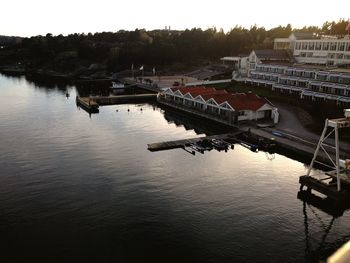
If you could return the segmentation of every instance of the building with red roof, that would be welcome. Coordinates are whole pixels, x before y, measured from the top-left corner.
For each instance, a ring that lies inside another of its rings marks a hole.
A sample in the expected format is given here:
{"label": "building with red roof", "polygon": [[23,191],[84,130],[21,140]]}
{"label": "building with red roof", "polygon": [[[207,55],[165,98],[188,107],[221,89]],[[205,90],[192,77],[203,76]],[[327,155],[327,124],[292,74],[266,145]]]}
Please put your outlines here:
{"label": "building with red roof", "polygon": [[174,87],[168,88],[158,95],[158,100],[176,108],[196,111],[203,114],[223,120],[229,124],[236,124],[240,121],[255,121],[263,119],[268,119],[273,120],[276,124],[278,121],[278,110],[266,99],[252,93],[230,93],[225,90],[217,90],[211,87],[196,86],[192,87]]}

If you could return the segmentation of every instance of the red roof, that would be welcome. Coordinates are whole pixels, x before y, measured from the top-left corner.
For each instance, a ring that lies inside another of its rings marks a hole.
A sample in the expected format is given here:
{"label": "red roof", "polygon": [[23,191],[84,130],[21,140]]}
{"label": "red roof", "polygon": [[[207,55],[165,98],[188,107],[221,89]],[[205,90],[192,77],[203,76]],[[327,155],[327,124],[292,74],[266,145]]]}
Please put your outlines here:
{"label": "red roof", "polygon": [[229,93],[225,90],[217,90],[214,88],[208,88],[201,86],[197,86],[193,87],[174,87],[170,89],[174,92],[178,90],[184,95],[187,93],[191,94],[193,98],[199,95],[201,95],[203,99],[207,101],[212,98],[219,104],[220,104],[226,101],[230,104],[231,107],[237,111],[244,110],[251,110],[256,111],[264,105],[270,103],[265,99],[260,97],[255,94],[251,93]]}
{"label": "red roof", "polygon": [[266,99],[260,97],[255,94],[249,93],[248,94],[242,93],[238,93],[236,94],[232,94],[232,95],[227,101],[231,106],[233,108],[236,110],[251,110],[255,111],[262,107],[264,105],[269,103]]}

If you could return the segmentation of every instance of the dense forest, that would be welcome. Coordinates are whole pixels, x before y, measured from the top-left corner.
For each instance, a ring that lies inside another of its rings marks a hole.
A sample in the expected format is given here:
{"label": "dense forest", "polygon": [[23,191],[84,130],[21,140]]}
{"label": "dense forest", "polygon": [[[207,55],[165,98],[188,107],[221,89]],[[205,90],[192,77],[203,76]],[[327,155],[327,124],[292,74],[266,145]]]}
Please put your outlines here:
{"label": "dense forest", "polygon": [[0,37],[0,66],[17,64],[28,69],[37,69],[54,70],[60,72],[69,72],[77,75],[92,66],[110,71],[129,69],[132,63],[137,67],[141,65],[155,66],[159,68],[177,63],[184,65],[192,64],[194,65],[210,61],[216,61],[223,56],[247,54],[253,49],[259,49],[272,48],[274,38],[281,37],[288,37],[291,32],[311,32],[321,34],[327,34],[346,35],[345,28],[349,21],[342,19],[337,22],[325,22],[322,27],[311,26],[293,30],[291,25],[281,26],[267,30],[263,27],[252,26],[249,30],[238,25],[226,33],[222,30],[211,28],[204,30],[196,28],[179,31],[159,30],[147,31],[143,29],[137,29],[133,31],[126,31],[79,34],[71,34],[67,36],[60,35],[54,36],[49,33],[44,36],[36,36],[28,38],[12,38]]}

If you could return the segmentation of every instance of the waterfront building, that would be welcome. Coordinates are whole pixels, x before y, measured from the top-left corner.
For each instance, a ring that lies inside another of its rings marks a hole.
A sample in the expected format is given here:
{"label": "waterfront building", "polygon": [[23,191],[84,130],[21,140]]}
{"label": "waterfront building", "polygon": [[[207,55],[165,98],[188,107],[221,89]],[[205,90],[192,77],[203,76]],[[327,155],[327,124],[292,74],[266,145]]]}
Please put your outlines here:
{"label": "waterfront building", "polygon": [[224,90],[216,90],[215,88],[197,87],[171,87],[173,88],[168,88],[158,95],[158,99],[160,102],[176,108],[189,110],[205,116],[215,120],[220,120],[226,122],[226,124],[236,124],[241,121],[271,120],[277,124],[279,115],[278,110],[267,100],[252,93],[230,93]]}
{"label": "waterfront building", "polygon": [[296,62],[300,63],[321,65],[334,66],[350,66],[350,40],[349,36],[344,37],[330,36],[322,36],[310,33],[293,33],[287,38],[276,38],[274,41],[274,50],[286,50],[291,51]]}
{"label": "waterfront building", "polygon": [[322,68],[301,66],[290,66],[271,64],[257,64],[254,70],[250,70],[250,77],[245,79],[245,83],[254,85],[267,87],[274,91],[297,96],[302,99],[309,99],[312,101],[327,101],[336,103],[339,106],[350,106],[350,74],[344,72],[340,72],[336,70],[326,70]]}
{"label": "waterfront building", "polygon": [[289,63],[291,60],[291,54],[286,50],[281,50],[266,49],[262,50],[252,50],[248,57],[249,65],[248,71],[253,70],[254,70],[257,64],[263,63]]}
{"label": "waterfront building", "polygon": [[267,87],[274,91],[295,95],[302,99],[308,99],[312,101],[323,101],[332,102],[341,107],[350,105],[350,37],[321,36],[310,33],[293,33],[287,38],[276,38],[274,41],[274,50],[252,50],[250,54],[247,58],[249,66],[247,66],[246,78],[239,78],[237,74],[233,73],[234,79],[254,85]]}
{"label": "waterfront building", "polygon": [[233,77],[238,77],[247,76],[247,73],[249,65],[249,57],[246,55],[241,55],[233,57],[230,56],[224,57],[219,60],[221,60],[223,65],[230,66],[233,68]]}

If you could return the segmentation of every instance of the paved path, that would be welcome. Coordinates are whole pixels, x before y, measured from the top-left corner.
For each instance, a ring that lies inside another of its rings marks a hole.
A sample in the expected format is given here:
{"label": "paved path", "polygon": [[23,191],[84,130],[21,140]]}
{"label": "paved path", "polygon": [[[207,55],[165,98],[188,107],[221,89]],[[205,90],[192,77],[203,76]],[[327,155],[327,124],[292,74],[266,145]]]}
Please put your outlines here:
{"label": "paved path", "polygon": [[[321,132],[318,134],[311,131],[305,128],[302,124],[297,116],[296,111],[296,107],[282,103],[274,103],[278,109],[280,114],[280,122],[276,125],[276,129],[287,133],[311,142],[316,143],[318,142],[321,134]],[[350,151],[350,143],[342,141],[340,143],[340,148],[346,150]],[[334,139],[330,139],[332,140],[327,140],[327,143],[334,144]],[[333,137],[330,138],[334,138],[334,134]]]}

